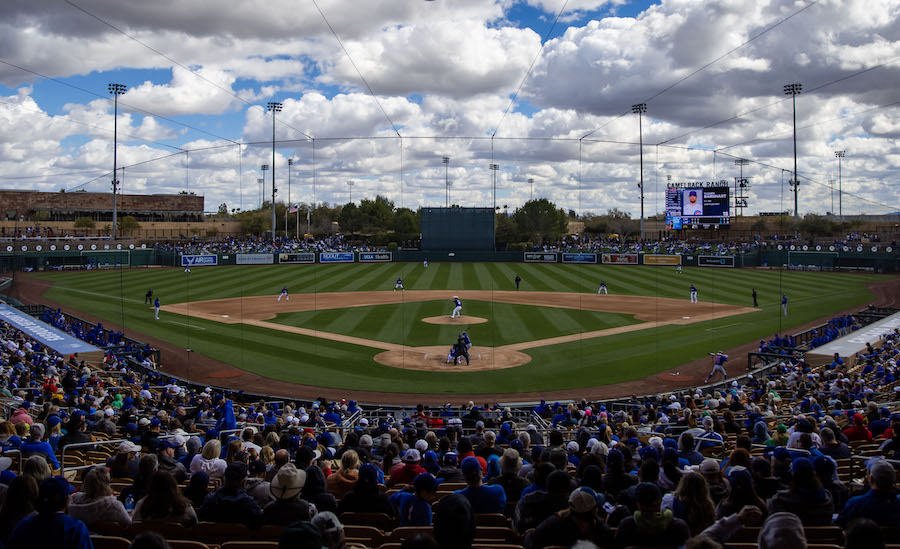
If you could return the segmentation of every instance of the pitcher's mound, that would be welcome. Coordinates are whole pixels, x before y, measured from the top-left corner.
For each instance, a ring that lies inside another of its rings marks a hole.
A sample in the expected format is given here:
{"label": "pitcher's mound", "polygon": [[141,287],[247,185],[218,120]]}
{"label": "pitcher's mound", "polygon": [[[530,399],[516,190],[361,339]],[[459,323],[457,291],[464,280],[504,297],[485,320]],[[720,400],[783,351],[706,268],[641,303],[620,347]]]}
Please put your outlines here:
{"label": "pitcher's mound", "polygon": [[466,366],[464,358],[459,365],[447,364],[447,356],[451,345],[425,347],[409,348],[404,351],[385,351],[375,356],[375,361],[381,364],[397,368],[435,372],[468,372],[505,369],[523,365],[531,361],[531,357],[523,352],[475,346],[469,350],[470,364]]}
{"label": "pitcher's mound", "polygon": [[462,325],[462,326],[478,324],[488,322],[488,319],[474,316],[462,315],[459,317],[451,319],[449,315],[441,315],[443,316],[438,316],[423,318],[422,322],[431,324],[452,325]]}

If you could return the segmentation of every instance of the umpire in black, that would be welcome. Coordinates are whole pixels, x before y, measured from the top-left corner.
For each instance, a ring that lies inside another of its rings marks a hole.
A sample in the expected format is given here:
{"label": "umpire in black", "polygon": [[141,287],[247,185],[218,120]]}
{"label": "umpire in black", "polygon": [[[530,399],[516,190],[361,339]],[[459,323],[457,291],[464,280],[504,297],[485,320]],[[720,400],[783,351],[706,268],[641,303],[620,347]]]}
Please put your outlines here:
{"label": "umpire in black", "polygon": [[455,345],[456,353],[454,361],[454,364],[457,364],[461,357],[465,357],[466,363],[469,366],[470,359],[467,346],[464,338],[460,336],[456,344]]}

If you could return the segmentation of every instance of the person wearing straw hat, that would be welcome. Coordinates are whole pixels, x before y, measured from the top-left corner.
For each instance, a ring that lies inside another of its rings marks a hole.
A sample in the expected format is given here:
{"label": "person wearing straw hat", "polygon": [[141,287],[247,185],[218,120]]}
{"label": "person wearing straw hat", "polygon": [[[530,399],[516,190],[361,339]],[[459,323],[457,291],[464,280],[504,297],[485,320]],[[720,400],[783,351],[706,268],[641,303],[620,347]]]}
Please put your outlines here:
{"label": "person wearing straw hat", "polygon": [[316,506],[299,497],[306,480],[306,474],[304,470],[299,470],[291,463],[287,463],[280,468],[270,483],[270,491],[275,500],[267,505],[263,510],[264,524],[286,525],[299,520],[309,520],[317,513]]}

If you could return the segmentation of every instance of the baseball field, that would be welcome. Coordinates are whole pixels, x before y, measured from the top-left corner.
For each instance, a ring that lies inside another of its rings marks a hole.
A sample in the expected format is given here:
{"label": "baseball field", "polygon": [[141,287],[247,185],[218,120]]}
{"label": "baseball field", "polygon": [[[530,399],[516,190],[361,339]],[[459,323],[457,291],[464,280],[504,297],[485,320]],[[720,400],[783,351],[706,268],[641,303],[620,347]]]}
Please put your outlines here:
{"label": "baseball field", "polygon": [[[891,279],[883,275],[799,272],[744,269],[688,268],[676,275],[673,267],[498,263],[432,263],[426,269],[421,263],[196,267],[190,275],[172,267],[27,274],[25,282],[48,303],[58,304],[73,314],[103,320],[105,327],[124,328],[128,335],[157,345],[172,359],[190,349],[177,373],[222,384],[281,394],[296,394],[292,387],[435,395],[462,395],[532,393],[604,386],[648,378],[706,357],[708,353],[751,343],[848,309],[866,304],[874,298],[868,284]],[[472,339],[471,365],[447,366],[447,351],[464,329]],[[143,298],[150,287],[163,304],[159,321]],[[453,296],[461,297],[463,318],[450,320]],[[689,302],[689,287],[693,283],[699,291],[699,304]],[[789,298],[788,316],[781,314],[781,293]],[[596,295],[601,280],[606,283],[610,295]],[[291,299],[276,300],[283,286],[289,289]],[[759,307],[752,307],[751,288],[759,293]],[[397,278],[402,278],[406,291],[393,291]],[[739,372],[746,363],[732,362],[730,367]],[[521,289],[516,292],[514,278],[522,277]]]}

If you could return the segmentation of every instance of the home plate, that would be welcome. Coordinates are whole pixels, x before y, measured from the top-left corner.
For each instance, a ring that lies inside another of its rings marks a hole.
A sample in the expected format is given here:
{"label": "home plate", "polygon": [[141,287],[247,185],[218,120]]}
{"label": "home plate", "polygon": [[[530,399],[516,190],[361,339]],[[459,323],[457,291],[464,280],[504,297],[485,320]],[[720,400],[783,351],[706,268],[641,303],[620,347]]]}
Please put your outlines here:
{"label": "home plate", "polygon": [[229,318],[229,315],[221,315],[222,318]]}
{"label": "home plate", "polygon": [[686,316],[681,317],[684,319],[689,319],[692,317]]}

